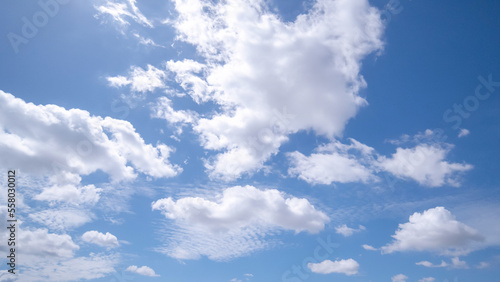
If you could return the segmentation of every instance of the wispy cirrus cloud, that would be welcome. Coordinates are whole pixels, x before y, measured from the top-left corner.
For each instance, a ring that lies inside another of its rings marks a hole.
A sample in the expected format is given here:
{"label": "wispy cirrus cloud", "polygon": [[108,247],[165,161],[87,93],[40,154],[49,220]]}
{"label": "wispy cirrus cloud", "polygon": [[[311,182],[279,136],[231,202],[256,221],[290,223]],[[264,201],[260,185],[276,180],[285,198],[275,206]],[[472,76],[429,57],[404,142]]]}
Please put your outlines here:
{"label": "wispy cirrus cloud", "polygon": [[121,1],[107,0],[101,5],[95,5],[94,7],[97,11],[96,17],[101,18],[108,16],[115,22],[116,22],[120,25],[130,25],[130,20],[147,27],[153,28],[154,26],[152,22],[144,16],[137,6],[137,0],[127,0]]}

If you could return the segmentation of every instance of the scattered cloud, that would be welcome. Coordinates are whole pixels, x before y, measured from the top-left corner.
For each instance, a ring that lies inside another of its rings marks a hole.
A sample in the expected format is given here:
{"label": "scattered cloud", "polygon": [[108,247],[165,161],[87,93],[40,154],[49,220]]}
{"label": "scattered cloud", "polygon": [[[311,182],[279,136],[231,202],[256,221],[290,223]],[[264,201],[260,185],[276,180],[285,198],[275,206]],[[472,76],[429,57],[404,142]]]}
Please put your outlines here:
{"label": "scattered cloud", "polygon": [[465,269],[469,268],[466,262],[460,260],[459,257],[453,257],[450,262],[451,263],[446,263],[445,261],[441,261],[441,264],[432,264],[432,263],[428,261],[424,261],[418,262],[415,264],[431,268],[439,268],[446,267],[458,269]]}
{"label": "scattered cloud", "polygon": [[126,86],[130,86],[130,89],[135,92],[145,93],[146,92],[152,92],[158,89],[162,89],[166,87],[166,86],[164,81],[167,75],[165,71],[157,68],[151,65],[147,65],[147,69],[146,70],[140,67],[134,66],[131,67],[127,75],[128,76],[122,76],[106,77],[110,86],[118,88]]}
{"label": "scattered cloud", "polygon": [[391,279],[392,282],[406,282],[408,278],[406,275],[402,274],[398,274],[398,275],[393,276]]}
{"label": "scattered cloud", "polygon": [[432,277],[425,277],[427,278],[423,278],[418,281],[419,282],[432,282],[436,281],[436,279]]}
{"label": "scattered cloud", "polygon": [[431,268],[434,268],[447,267],[448,265],[449,264],[444,261],[441,261],[441,264],[432,264],[431,262],[427,261],[420,261],[422,262],[417,262],[416,265],[419,265]]}
{"label": "scattered cloud", "polygon": [[338,260],[336,261],[326,260],[319,263],[308,263],[307,266],[312,272],[317,273],[323,274],[338,273],[342,273],[350,276],[358,273],[359,268],[359,264],[355,260],[351,259],[345,260]]}
{"label": "scattered cloud", "polygon": [[460,129],[458,136],[460,138],[464,137],[470,134],[470,131],[467,129]]}
{"label": "scattered cloud", "polygon": [[139,274],[145,276],[155,277],[159,277],[159,275],[157,275],[153,269],[147,266],[138,267],[135,265],[130,265],[132,266],[127,267],[126,271],[127,271]]}
{"label": "scattered cloud", "polygon": [[141,44],[147,46],[159,47],[166,48],[163,46],[158,44],[150,38],[146,38],[137,33],[133,33],[133,36],[137,38],[139,40],[139,44]]}
{"label": "scattered cloud", "polygon": [[150,28],[154,28],[153,23],[144,16],[139,9],[136,4],[136,0],[130,0],[118,1],[108,0],[102,5],[97,5],[93,7],[99,12],[95,15],[97,18],[101,18],[105,16],[109,16],[112,20],[116,22],[121,26],[126,26],[130,25],[129,19],[137,23]]}
{"label": "scattered cloud", "polygon": [[466,262],[459,259],[459,257],[454,257],[450,260],[452,261],[451,267],[452,265],[452,268],[461,269],[467,269],[469,268]]}
{"label": "scattered cloud", "polygon": [[437,133],[431,130],[427,130],[423,133],[419,133],[412,137],[406,135],[399,140],[392,140],[391,143],[400,145],[408,142],[417,143],[414,147],[406,148],[398,147],[395,153],[389,157],[380,155],[372,148],[353,139],[349,139],[351,144],[343,144],[338,141],[333,141],[326,145],[319,146],[309,157],[297,151],[287,154],[290,160],[291,165],[288,171],[289,175],[297,177],[311,184],[324,184],[357,182],[368,183],[378,182],[380,178],[376,173],[387,172],[401,179],[413,179],[423,186],[436,187],[445,185],[460,186],[460,174],[471,169],[473,165],[446,162],[446,157],[453,147],[453,145],[441,142],[438,138]]}
{"label": "scattered cloud", "polygon": [[475,267],[478,269],[482,269],[486,268],[490,266],[490,263],[486,262],[481,262]]}
{"label": "scattered cloud", "polygon": [[379,249],[372,246],[370,245],[364,244],[362,245],[363,249],[370,251],[378,251]]}
{"label": "scattered cloud", "polygon": [[113,248],[119,246],[119,241],[118,243],[117,237],[108,232],[106,232],[106,234],[96,231],[93,230],[85,232],[82,236],[82,240],[85,242],[94,244],[98,245],[102,247]]}
{"label": "scattered cloud", "polygon": [[479,234],[476,230],[456,220],[454,215],[443,207],[437,207],[425,211],[421,213],[416,212],[409,217],[409,222],[403,224],[399,224],[399,228],[393,236],[393,242],[381,248],[382,253],[391,253],[397,251],[435,251],[445,255],[457,255],[466,254],[470,252],[473,243],[480,242],[484,240],[483,236]]}
{"label": "scattered cloud", "polygon": [[337,234],[340,234],[344,236],[344,237],[348,237],[354,234],[354,233],[362,231],[366,229],[364,226],[361,225],[360,224],[358,229],[350,228],[345,224],[344,225],[338,226],[335,229]]}

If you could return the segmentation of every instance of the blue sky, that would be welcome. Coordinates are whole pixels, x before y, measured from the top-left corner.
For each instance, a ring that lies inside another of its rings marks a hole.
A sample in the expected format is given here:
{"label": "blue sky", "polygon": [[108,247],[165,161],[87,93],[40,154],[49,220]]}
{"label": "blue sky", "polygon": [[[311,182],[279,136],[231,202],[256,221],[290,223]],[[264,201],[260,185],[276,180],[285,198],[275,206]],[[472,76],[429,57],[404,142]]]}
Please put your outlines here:
{"label": "blue sky", "polygon": [[[107,0],[80,1],[45,0],[28,2],[4,1],[1,11],[0,120],[0,167],[17,170],[17,275],[8,274],[4,255],[1,281],[295,281],[496,281],[500,275],[499,172],[500,108],[499,2],[495,1],[273,0],[238,0],[224,1],[182,0],[161,1]],[[7,217],[7,193],[0,193],[1,217]],[[1,237],[8,242],[4,219]],[[7,242],[0,249],[7,255]]]}

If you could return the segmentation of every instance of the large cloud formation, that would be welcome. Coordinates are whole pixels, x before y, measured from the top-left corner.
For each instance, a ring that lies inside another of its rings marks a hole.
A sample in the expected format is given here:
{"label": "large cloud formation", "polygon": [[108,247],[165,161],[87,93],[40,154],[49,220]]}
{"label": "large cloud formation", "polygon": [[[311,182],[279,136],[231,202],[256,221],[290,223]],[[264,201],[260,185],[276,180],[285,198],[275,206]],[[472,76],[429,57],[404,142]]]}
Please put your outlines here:
{"label": "large cloud formation", "polygon": [[[270,11],[264,0],[206,1],[200,0],[174,0],[177,18],[166,20],[177,30],[177,40],[196,46],[200,60],[167,61],[165,71],[197,103],[211,102],[218,106],[218,112],[192,121],[194,131],[199,134],[202,147],[219,153],[205,161],[205,165],[211,177],[226,180],[233,180],[247,173],[253,173],[263,168],[265,162],[278,152],[280,146],[288,140],[288,135],[303,130],[311,130],[329,138],[340,136],[348,120],[355,116],[359,108],[367,104],[366,100],[359,95],[359,90],[367,85],[359,73],[362,59],[368,55],[383,48],[382,35],[384,30],[379,11],[364,0],[318,0],[307,13],[298,16],[294,22],[286,22]],[[134,73],[129,73],[128,77],[120,76],[107,78],[114,87],[128,85],[137,90],[146,89],[137,87]],[[155,78],[164,76],[155,69]],[[164,104],[164,99],[155,107],[155,111]],[[156,87],[169,88],[159,82]],[[153,68],[148,66],[148,72]],[[171,93],[176,91],[166,89]]]}
{"label": "large cloud formation", "polygon": [[9,160],[9,166],[22,168],[23,172],[35,176],[42,176],[53,175],[50,178],[52,186],[47,188],[35,198],[39,200],[79,203],[94,203],[98,200],[101,189],[92,185],[80,186],[81,175],[88,175],[99,170],[108,174],[113,182],[132,180],[136,178],[138,172],[155,177],[172,177],[181,172],[181,168],[172,164],[167,160],[172,149],[166,145],[159,143],[155,146],[146,143],[129,122],[108,117],[91,116],[89,112],[78,109],[67,110],[55,105],[33,105],[0,90],[0,155]]}

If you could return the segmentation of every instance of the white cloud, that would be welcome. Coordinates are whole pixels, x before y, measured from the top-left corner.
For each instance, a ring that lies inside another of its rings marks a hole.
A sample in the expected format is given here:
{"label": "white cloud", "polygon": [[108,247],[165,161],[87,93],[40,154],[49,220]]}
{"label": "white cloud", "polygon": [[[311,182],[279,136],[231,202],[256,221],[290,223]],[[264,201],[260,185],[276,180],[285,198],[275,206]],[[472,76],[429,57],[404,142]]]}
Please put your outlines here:
{"label": "white cloud", "polygon": [[[114,267],[118,262],[118,256],[115,254],[110,255],[102,254],[95,254],[91,253],[87,256],[75,257],[75,253],[81,248],[72,240],[71,235],[50,233],[47,229],[27,228],[23,227],[26,223],[18,222],[17,229],[16,252],[16,256],[22,259],[22,272],[18,273],[16,281],[62,281],[87,280],[101,278],[110,273],[115,272]],[[1,231],[2,241],[7,241],[8,234],[6,229]],[[7,245],[0,245],[0,250],[5,253]]]}
{"label": "white cloud", "polygon": [[189,124],[195,123],[199,118],[197,113],[193,111],[189,110],[174,110],[172,106],[172,101],[166,97],[160,97],[157,102],[153,109],[152,117],[157,118],[161,118],[167,120],[171,124],[177,126],[177,132],[178,134],[182,133],[182,126]]}
{"label": "white cloud", "polygon": [[103,247],[112,248],[119,246],[119,243],[116,236],[115,236],[107,231],[106,234],[93,230],[85,232],[82,236],[82,240],[88,243],[92,243]]}
{"label": "white cloud", "polygon": [[245,274],[244,275],[244,276],[251,277],[255,276],[252,274],[247,273]]}
{"label": "white cloud", "polygon": [[469,268],[466,262],[460,260],[459,257],[453,257],[450,263],[446,263],[445,261],[441,261],[441,264],[434,264],[428,261],[424,261],[418,262],[415,264],[431,268],[438,268],[447,267],[459,269],[465,269]]}
{"label": "white cloud", "polygon": [[199,197],[185,197],[175,201],[171,198],[161,199],[152,203],[153,210],[159,210],[169,219],[174,220],[174,227],[165,237],[169,242],[165,248],[160,248],[160,251],[170,256],[182,259],[196,259],[203,255],[215,260],[221,260],[245,255],[255,250],[270,246],[264,238],[277,230],[292,230],[297,233],[304,231],[311,233],[316,233],[322,230],[329,219],[323,212],[317,210],[308,200],[292,197],[286,198],[283,193],[273,189],[261,190],[251,186],[241,187],[237,186],[225,189],[221,195],[217,195],[213,200]]}
{"label": "white cloud", "polygon": [[451,265],[453,268],[460,269],[467,269],[469,268],[466,262],[459,259],[459,257],[454,257],[451,259],[452,263]]}
{"label": "white cloud", "polygon": [[166,66],[167,70],[173,74],[177,83],[189,94],[196,103],[206,102],[210,100],[210,91],[208,82],[199,76],[207,71],[207,66],[199,62],[188,59],[184,59],[183,61],[175,61],[171,60],[166,62]]}
{"label": "white cloud", "polygon": [[470,134],[470,131],[467,129],[460,129],[458,136],[460,138],[464,137]]}
{"label": "white cloud", "polygon": [[423,278],[418,281],[419,282],[432,282],[436,281],[435,278],[431,277],[425,277],[427,278]]}
{"label": "white cloud", "polygon": [[398,140],[390,140],[391,143],[399,145],[409,142],[418,143],[414,148],[406,148],[398,147],[393,155],[389,157],[380,155],[372,148],[353,139],[349,139],[351,144],[343,144],[338,141],[332,141],[326,145],[319,146],[309,157],[297,151],[287,154],[291,163],[288,173],[312,184],[324,184],[357,182],[368,183],[379,182],[380,178],[377,174],[381,172],[388,172],[402,179],[412,179],[424,186],[435,187],[445,185],[460,186],[460,174],[471,169],[472,165],[467,164],[451,163],[445,160],[453,145],[441,142],[438,138],[437,133],[431,130],[427,130],[423,133],[419,133],[412,137],[406,135]]}
{"label": "white cloud", "polygon": [[422,262],[417,262],[416,265],[419,265],[431,268],[434,268],[447,267],[448,265],[449,264],[444,261],[441,261],[441,264],[434,264],[428,261],[420,261]]}
{"label": "white cloud", "polygon": [[93,254],[92,253],[88,256],[86,256],[56,260],[52,258],[36,259],[29,261],[23,260],[23,271],[18,278],[23,281],[38,281],[42,280],[49,281],[64,281],[89,280],[101,278],[114,272],[119,260],[117,255]]}
{"label": "white cloud", "polygon": [[107,0],[105,4],[98,6],[93,6],[98,12],[95,17],[101,17],[106,15],[111,17],[115,21],[121,25],[126,26],[130,25],[129,18],[136,22],[142,25],[150,28],[154,27],[151,21],[146,18],[140,11],[136,4],[136,0],[132,0],[118,1]]}
{"label": "white cloud", "polygon": [[378,11],[365,0],[353,0],[317,1],[307,13],[299,16],[294,22],[284,22],[268,8],[264,0],[247,1],[243,0],[217,2],[194,0],[174,0],[178,18],[169,21],[176,29],[180,40],[194,45],[202,58],[198,64],[191,61],[167,62],[167,68],[175,74],[176,82],[180,84],[196,102],[210,101],[219,105],[219,111],[212,116],[201,118],[194,126],[194,130],[201,136],[203,148],[220,152],[216,157],[206,159],[206,167],[211,177],[226,180],[233,180],[244,174],[259,171],[267,160],[278,152],[280,146],[288,140],[287,135],[303,130],[313,130],[318,134],[332,138],[341,134],[347,121],[356,115],[359,108],[367,104],[366,100],[357,94],[366,84],[359,72],[362,59],[371,53],[379,51],[384,47],[381,39],[384,28]]}
{"label": "white cloud", "polygon": [[145,276],[155,277],[159,277],[159,275],[157,275],[153,269],[147,266],[138,267],[135,265],[130,265],[132,266],[127,267],[126,271],[127,271],[139,274]]}
{"label": "white cloud", "polygon": [[49,233],[47,229],[23,229],[19,233],[19,238],[16,243],[19,245],[20,254],[25,255],[49,258],[70,258],[74,256],[74,252],[78,250],[79,246],[75,244],[70,236],[66,234],[59,235],[57,234]]}
{"label": "white cloud", "polygon": [[408,278],[406,275],[402,274],[398,274],[398,275],[393,276],[391,279],[392,282],[406,282]]}
{"label": "white cloud", "polygon": [[345,183],[352,182],[363,182],[365,183],[376,180],[371,167],[374,160],[373,158],[374,152],[373,148],[364,145],[353,139],[350,139],[351,143],[349,146],[336,141],[324,146],[317,147],[316,152],[307,157],[301,153],[296,151],[288,154],[291,161],[291,166],[287,172],[291,175],[295,175],[309,183],[314,184],[330,184],[333,182]]}
{"label": "white cloud", "polygon": [[150,38],[146,38],[137,33],[133,33],[133,36],[137,38],[139,40],[139,44],[146,45],[144,46],[162,47],[164,48],[164,46],[158,44],[153,40]]}
{"label": "white cloud", "polygon": [[[77,109],[68,110],[55,105],[33,105],[0,90],[0,155],[11,160],[9,165],[13,167],[22,167],[25,173],[33,175],[53,175],[55,184],[75,183],[73,179],[78,179],[79,175],[87,175],[99,170],[109,174],[114,182],[134,179],[138,171],[154,177],[173,177],[181,171],[179,167],[169,163],[168,158],[172,149],[163,144],[159,143],[155,146],[145,143],[130,122],[105,117],[91,116],[89,112]],[[45,192],[41,198],[62,199],[67,196],[62,186]],[[73,191],[68,194],[74,193],[74,187],[68,187]],[[63,195],[54,195],[55,191]],[[92,197],[94,191],[87,195]]]}
{"label": "white cloud", "polygon": [[52,200],[59,201],[82,203],[88,203],[95,204],[99,199],[99,193],[103,189],[97,188],[93,185],[90,185],[79,187],[69,185],[67,186],[53,186],[48,189],[44,190],[41,194],[36,196],[35,199],[39,200],[54,201]]}
{"label": "white cloud", "polygon": [[62,208],[42,210],[43,211],[35,212],[29,214],[29,218],[35,222],[42,224],[54,230],[66,230],[75,228],[83,225],[93,220],[93,214],[88,211],[84,209],[68,208],[60,207]]}
{"label": "white cloud", "polygon": [[125,86],[130,86],[131,90],[137,92],[145,93],[146,92],[154,92],[157,88],[161,89],[167,87],[164,83],[166,76],[165,71],[157,68],[151,65],[147,65],[147,70],[136,66],[132,66],[130,70],[126,76],[105,77],[108,81],[110,86],[118,88]]}
{"label": "white cloud", "polygon": [[370,245],[364,244],[362,245],[363,249],[370,251],[377,251],[380,250]]}
{"label": "white cloud", "polygon": [[481,262],[475,267],[478,269],[482,269],[486,268],[490,266],[490,263],[486,262]]}
{"label": "white cloud", "polygon": [[337,234],[340,234],[344,236],[344,237],[348,237],[352,235],[356,232],[358,232],[362,231],[366,229],[364,226],[361,225],[360,224],[358,229],[351,228],[344,224],[345,225],[337,226],[335,229]]}
{"label": "white cloud", "polygon": [[109,86],[113,87],[118,88],[128,85],[132,83],[133,82],[126,77],[124,76],[116,76],[114,77],[106,77],[109,83]]}
{"label": "white cloud", "polygon": [[359,265],[355,260],[351,259],[345,260],[338,260],[336,261],[326,260],[319,263],[308,263],[307,266],[312,272],[317,273],[323,274],[338,273],[342,273],[348,275],[353,275],[358,273]]}
{"label": "white cloud", "polygon": [[485,240],[476,230],[456,220],[454,216],[449,211],[442,207],[437,207],[425,211],[421,213],[416,212],[409,217],[409,222],[403,224],[399,224],[399,228],[393,236],[393,242],[381,248],[382,253],[391,253],[397,251],[435,251],[442,254],[453,255],[466,254],[470,252],[472,244]]}
{"label": "white cloud", "polygon": [[190,224],[202,227],[214,232],[224,232],[236,228],[243,228],[250,225],[258,224],[266,226],[274,226],[297,232],[306,231],[310,233],[317,233],[324,229],[324,224],[330,220],[323,212],[317,210],[308,200],[292,197],[286,199],[284,193],[274,189],[266,190],[260,190],[251,186],[237,186],[225,189],[217,202],[196,197],[182,198],[176,201],[171,198],[160,199],[152,204],[153,210],[160,210],[167,218],[186,221]]}
{"label": "white cloud", "polygon": [[54,185],[50,187],[45,189],[39,194],[32,197],[37,200],[53,202],[62,202],[74,204],[78,205],[83,204],[93,205],[99,201],[100,197],[100,192],[103,190],[100,188],[96,188],[93,184],[84,186],[77,185],[68,184],[64,185]]}
{"label": "white cloud", "polygon": [[388,158],[384,156],[380,157],[378,166],[384,170],[387,171],[400,178],[407,178],[412,179],[425,186],[435,187],[447,184],[453,186],[458,186],[459,182],[456,174],[470,170],[474,167],[468,164],[450,163],[444,160],[453,146],[449,144],[439,145],[421,144],[411,148],[397,148],[396,152],[392,156]]}

